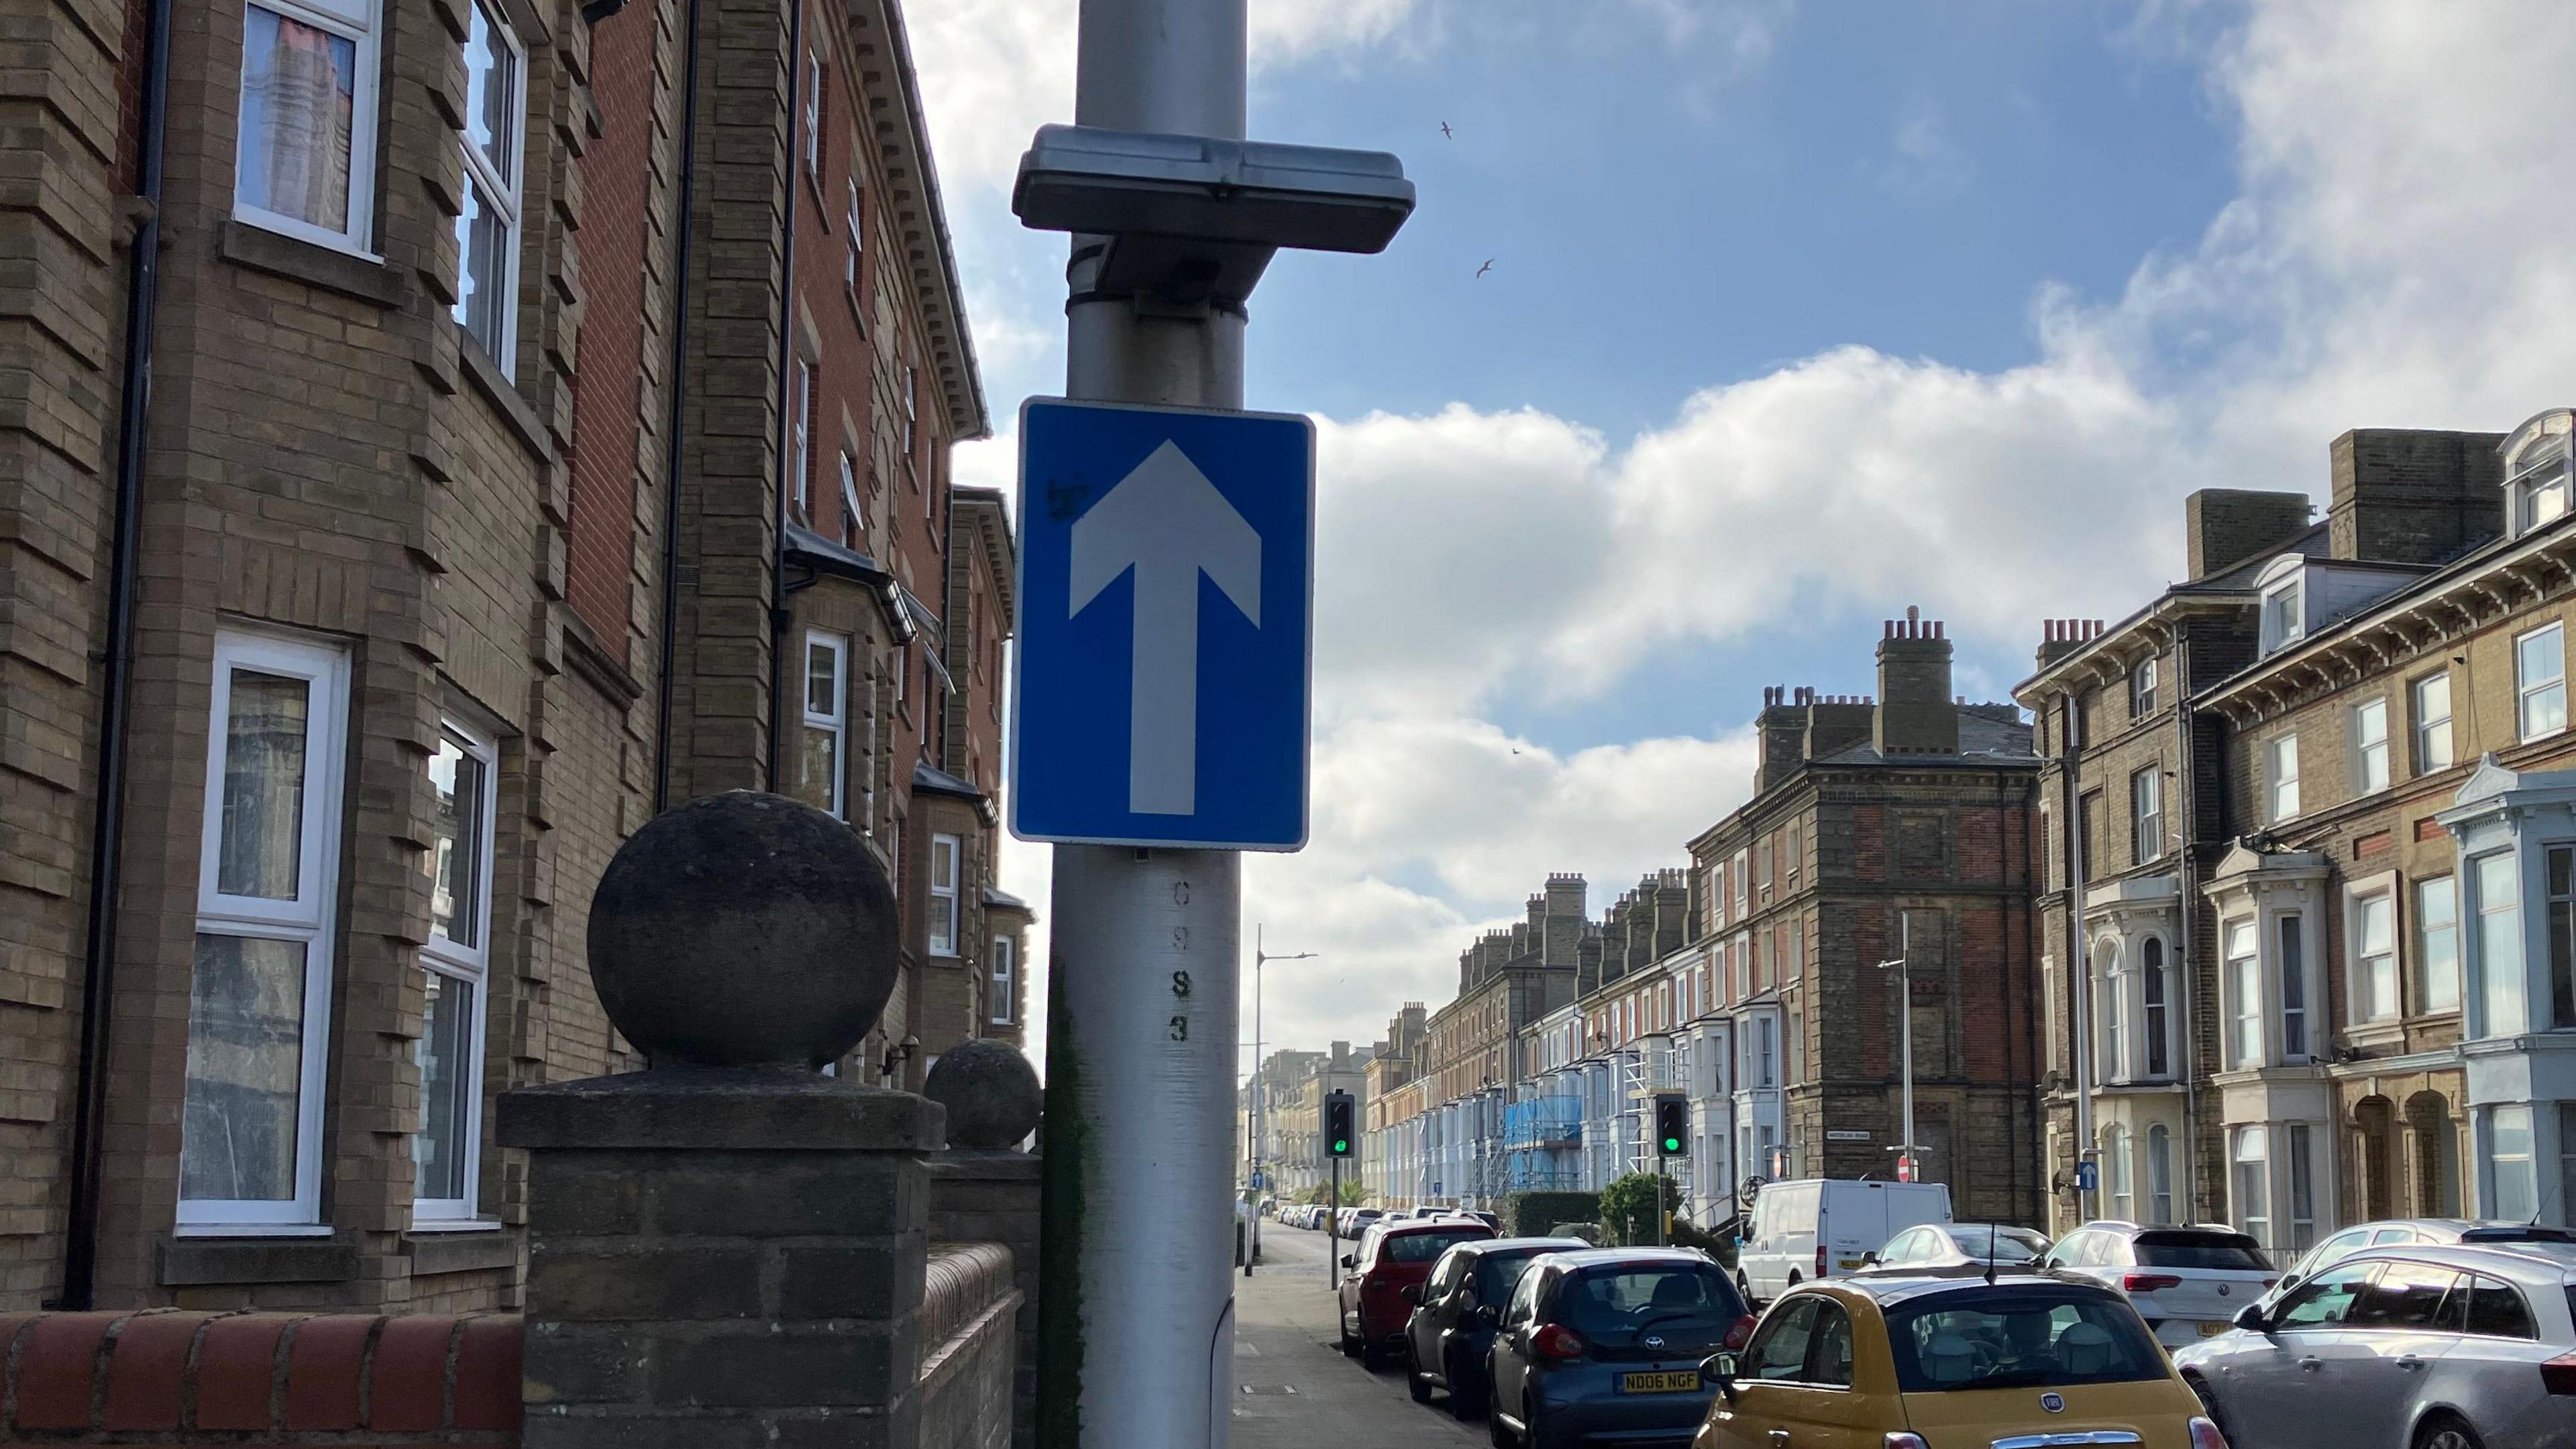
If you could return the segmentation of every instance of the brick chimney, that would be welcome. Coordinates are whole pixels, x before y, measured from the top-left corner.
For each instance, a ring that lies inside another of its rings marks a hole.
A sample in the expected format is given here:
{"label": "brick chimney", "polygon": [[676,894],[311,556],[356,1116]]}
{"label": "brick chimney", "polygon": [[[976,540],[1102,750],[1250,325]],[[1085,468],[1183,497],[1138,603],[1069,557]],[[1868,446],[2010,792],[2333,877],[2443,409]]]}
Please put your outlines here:
{"label": "brick chimney", "polygon": [[1814,691],[1800,686],[1793,694],[1786,686],[1771,686],[1764,689],[1764,706],[1757,721],[1761,750],[1754,786],[1757,794],[1796,771],[1801,761],[1807,724],[1806,709]]}
{"label": "brick chimney", "polygon": [[2036,654],[2037,669],[2044,672],[2061,659],[2083,647],[2102,634],[2105,626],[2102,620],[2062,619],[2043,620],[2043,640]]}
{"label": "brick chimney", "polygon": [[2185,501],[2188,544],[2188,579],[2195,582],[2225,571],[2277,547],[2306,527],[2314,505],[2305,493],[2217,489],[2204,489],[2189,495]]}
{"label": "brick chimney", "polygon": [[1879,691],[1873,731],[1876,748],[1883,755],[1955,755],[1958,751],[1957,711],[1951,688],[1953,649],[1941,622],[1922,620],[1918,608],[1909,606],[1903,619],[1886,621],[1877,653]]}
{"label": "brick chimney", "polygon": [[2331,554],[2338,559],[2428,564],[2454,555],[2468,546],[2499,535],[2505,526],[2500,449],[2503,434],[2426,430],[2362,429],[2346,432],[2331,443],[2332,502],[2329,510]]}

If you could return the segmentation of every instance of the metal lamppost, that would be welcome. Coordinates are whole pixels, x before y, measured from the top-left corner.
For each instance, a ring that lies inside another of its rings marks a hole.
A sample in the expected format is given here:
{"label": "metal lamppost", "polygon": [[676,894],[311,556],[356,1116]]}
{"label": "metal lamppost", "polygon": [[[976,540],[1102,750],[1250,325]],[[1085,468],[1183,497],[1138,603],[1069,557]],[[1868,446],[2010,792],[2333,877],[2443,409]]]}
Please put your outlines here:
{"label": "metal lamppost", "polygon": [[1253,1183],[1251,1240],[1244,1264],[1245,1276],[1250,1276],[1260,1249],[1260,1199],[1268,1184],[1264,1172],[1265,1153],[1262,1131],[1267,1119],[1266,1104],[1267,1083],[1264,1071],[1262,1025],[1262,970],[1268,960],[1294,961],[1315,958],[1318,953],[1270,954],[1263,949],[1263,923],[1256,923],[1255,980],[1255,1036],[1253,1044],[1253,1120],[1251,1132],[1251,1168]]}
{"label": "metal lamppost", "polygon": [[1902,1139],[1897,1148],[1899,1180],[1910,1182],[1917,1180],[1915,1128],[1912,1009],[1910,987],[1910,910],[1900,908],[1900,952],[1898,957],[1878,963],[1881,970],[1895,968],[1899,974],[1902,1101]]}

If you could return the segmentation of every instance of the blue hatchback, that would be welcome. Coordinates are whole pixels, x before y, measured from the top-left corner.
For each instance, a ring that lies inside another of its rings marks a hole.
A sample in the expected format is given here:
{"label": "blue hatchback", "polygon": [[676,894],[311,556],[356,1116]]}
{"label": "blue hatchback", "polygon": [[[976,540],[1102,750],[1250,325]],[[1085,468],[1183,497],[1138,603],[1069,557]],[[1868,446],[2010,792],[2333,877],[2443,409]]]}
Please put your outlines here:
{"label": "blue hatchback", "polygon": [[1701,1377],[1700,1362],[1713,1352],[1740,1347],[1754,1324],[1738,1291],[1709,1257],[1694,1250],[1629,1248],[1555,1253],[1536,1259],[1522,1276],[1498,1327],[1490,1357],[1490,1435],[1503,1449],[1570,1449],[1576,1445],[1686,1446],[1706,1417],[1716,1386]]}

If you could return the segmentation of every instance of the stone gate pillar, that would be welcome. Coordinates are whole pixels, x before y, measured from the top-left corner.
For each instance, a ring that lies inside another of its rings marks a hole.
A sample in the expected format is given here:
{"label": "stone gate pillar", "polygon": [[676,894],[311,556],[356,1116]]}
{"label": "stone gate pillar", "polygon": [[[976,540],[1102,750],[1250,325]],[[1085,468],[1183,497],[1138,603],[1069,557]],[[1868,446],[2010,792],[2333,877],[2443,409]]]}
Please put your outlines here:
{"label": "stone gate pillar", "polygon": [[588,930],[591,971],[609,1018],[650,1063],[646,1071],[510,1092],[500,1100],[499,1141],[528,1153],[529,1199],[524,1441],[529,1449],[726,1449],[830,1444],[906,1449],[918,1441],[919,1324],[929,1195],[922,1158],[945,1143],[944,1109],[923,1097],[826,1078],[817,1070],[864,1037],[897,979],[895,905],[883,874],[846,825],[782,797],[739,792],[695,801],[659,817],[627,842],[602,879]]}

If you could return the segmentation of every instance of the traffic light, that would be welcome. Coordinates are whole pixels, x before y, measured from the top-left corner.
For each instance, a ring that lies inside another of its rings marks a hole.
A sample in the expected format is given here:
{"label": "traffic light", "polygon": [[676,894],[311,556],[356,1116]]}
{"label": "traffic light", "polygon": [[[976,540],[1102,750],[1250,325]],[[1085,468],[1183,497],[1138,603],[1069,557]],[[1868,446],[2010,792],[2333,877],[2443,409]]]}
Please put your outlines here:
{"label": "traffic light", "polygon": [[1324,1136],[1328,1156],[1334,1158],[1348,1158],[1355,1155],[1356,1145],[1355,1116],[1355,1099],[1351,1093],[1336,1091],[1327,1094],[1324,1104]]}
{"label": "traffic light", "polygon": [[1687,1155],[1688,1125],[1687,1099],[1679,1095],[1662,1095],[1654,1099],[1654,1121],[1658,1154],[1665,1159]]}

